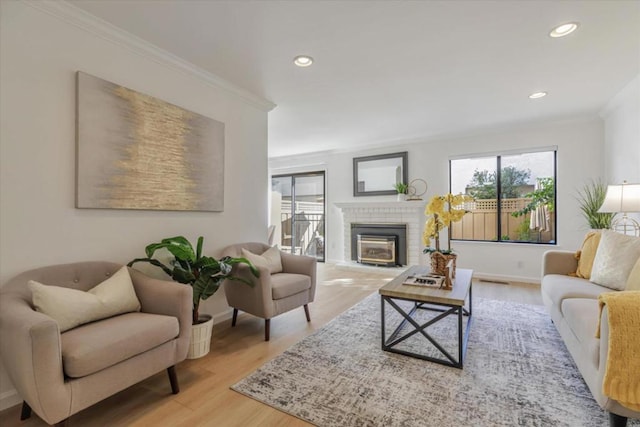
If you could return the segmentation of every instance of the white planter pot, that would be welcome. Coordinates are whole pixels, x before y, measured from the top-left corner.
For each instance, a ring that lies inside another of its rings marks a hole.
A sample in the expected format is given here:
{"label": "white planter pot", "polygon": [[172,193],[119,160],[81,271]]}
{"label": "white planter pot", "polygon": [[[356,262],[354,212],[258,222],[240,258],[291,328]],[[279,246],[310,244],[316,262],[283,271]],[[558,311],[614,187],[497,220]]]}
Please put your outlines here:
{"label": "white planter pot", "polygon": [[407,195],[402,193],[397,193],[397,200],[398,202],[402,201],[406,201],[407,197]]}
{"label": "white planter pot", "polygon": [[208,315],[202,315],[199,319],[209,319],[204,322],[192,326],[189,350],[187,355],[187,359],[194,359],[202,357],[209,353],[211,340],[212,336],[213,320],[212,316]]}

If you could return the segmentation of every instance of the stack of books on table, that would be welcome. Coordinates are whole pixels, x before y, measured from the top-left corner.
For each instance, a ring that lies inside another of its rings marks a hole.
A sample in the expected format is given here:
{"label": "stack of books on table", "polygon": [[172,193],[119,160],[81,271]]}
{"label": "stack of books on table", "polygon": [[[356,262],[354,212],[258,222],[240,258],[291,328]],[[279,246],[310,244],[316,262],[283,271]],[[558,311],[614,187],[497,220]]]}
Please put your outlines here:
{"label": "stack of books on table", "polygon": [[426,287],[439,288],[443,287],[445,281],[445,277],[443,276],[432,274],[424,274],[422,275],[408,276],[406,280],[402,283],[405,285],[419,286]]}

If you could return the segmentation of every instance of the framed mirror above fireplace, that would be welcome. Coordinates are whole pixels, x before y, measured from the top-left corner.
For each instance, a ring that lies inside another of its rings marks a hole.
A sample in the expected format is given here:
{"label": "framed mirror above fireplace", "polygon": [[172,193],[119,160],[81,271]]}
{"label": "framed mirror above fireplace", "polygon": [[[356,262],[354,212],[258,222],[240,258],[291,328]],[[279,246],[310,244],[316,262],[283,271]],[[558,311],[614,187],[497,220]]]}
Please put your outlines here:
{"label": "framed mirror above fireplace", "polygon": [[357,157],[353,159],[353,182],[354,196],[366,196],[393,195],[397,194],[394,185],[399,182],[408,184],[408,152],[399,152],[395,153],[361,157]]}

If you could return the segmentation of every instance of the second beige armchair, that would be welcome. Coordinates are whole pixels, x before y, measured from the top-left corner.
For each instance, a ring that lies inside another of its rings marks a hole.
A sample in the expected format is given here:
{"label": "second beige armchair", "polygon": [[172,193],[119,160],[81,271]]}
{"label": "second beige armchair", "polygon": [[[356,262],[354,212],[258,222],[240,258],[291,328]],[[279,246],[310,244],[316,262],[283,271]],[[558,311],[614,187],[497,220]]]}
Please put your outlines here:
{"label": "second beige armchair", "polygon": [[[308,304],[314,301],[316,286],[316,271],[317,261],[314,257],[296,255],[280,252],[282,271],[272,274],[268,266],[257,266],[260,272],[259,280],[252,276],[248,267],[241,264],[234,266],[234,275],[244,277],[248,280],[253,281],[255,285],[251,287],[239,282],[226,280],[224,286],[227,302],[233,309],[233,315],[232,326],[235,326],[239,310],[265,319],[265,342],[270,340],[270,319],[278,315],[299,307],[304,307],[306,318],[310,321]],[[243,249],[257,255],[261,255],[271,248],[268,244],[257,242],[248,242],[228,246],[223,252],[224,256],[243,257]]]}

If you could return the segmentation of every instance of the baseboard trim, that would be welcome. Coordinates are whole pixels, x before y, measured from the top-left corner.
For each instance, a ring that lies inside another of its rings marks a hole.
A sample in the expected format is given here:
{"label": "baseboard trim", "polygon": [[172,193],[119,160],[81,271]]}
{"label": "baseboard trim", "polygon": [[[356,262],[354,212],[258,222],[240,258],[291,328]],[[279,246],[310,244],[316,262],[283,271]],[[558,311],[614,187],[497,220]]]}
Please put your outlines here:
{"label": "baseboard trim", "polygon": [[15,389],[13,389],[0,393],[0,411],[7,409],[20,404],[22,400]]}
{"label": "baseboard trim", "polygon": [[218,324],[231,319],[232,317],[233,310],[232,308],[228,308],[228,309],[220,313],[214,314],[212,316],[214,321],[214,325]]}

